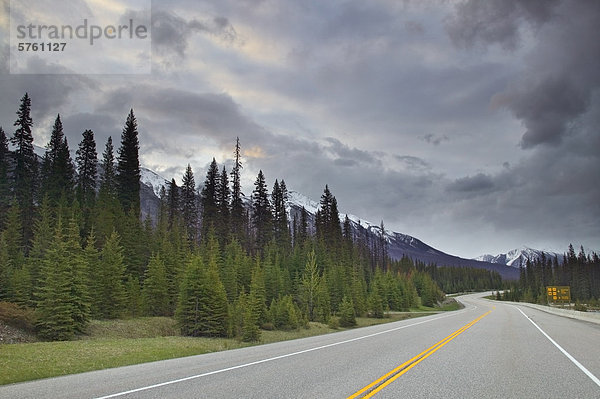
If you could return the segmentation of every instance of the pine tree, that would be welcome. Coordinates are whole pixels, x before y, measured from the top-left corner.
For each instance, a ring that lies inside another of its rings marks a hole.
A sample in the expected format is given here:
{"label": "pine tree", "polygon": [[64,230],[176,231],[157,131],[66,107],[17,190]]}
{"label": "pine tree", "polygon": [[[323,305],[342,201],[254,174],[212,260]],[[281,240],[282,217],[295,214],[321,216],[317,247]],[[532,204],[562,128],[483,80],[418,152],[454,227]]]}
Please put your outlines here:
{"label": "pine tree", "polygon": [[370,293],[367,300],[367,305],[370,317],[379,318],[384,318],[384,309],[383,300],[380,294],[379,289],[376,283],[373,283],[371,289]]}
{"label": "pine tree", "polygon": [[37,308],[37,327],[39,335],[43,338],[51,340],[67,340],[72,339],[76,331],[76,325],[73,318],[74,306],[71,294],[72,279],[65,242],[62,235],[62,227],[59,220],[52,243],[46,254],[42,268],[42,283],[37,294],[39,300]]}
{"label": "pine tree", "polygon": [[95,226],[97,230],[97,236],[98,242],[102,247],[103,244],[117,227],[117,221],[124,216],[119,202],[117,198],[117,188],[114,154],[114,150],[111,137],[109,137],[106,143],[101,164],[101,169],[102,173],[98,198],[95,209]]}
{"label": "pine tree", "polygon": [[4,231],[7,251],[13,269],[19,269],[23,267],[25,260],[25,255],[23,249],[24,242],[22,232],[23,232],[21,211],[19,205],[16,201],[13,201],[8,211],[6,226]]}
{"label": "pine tree", "polygon": [[355,313],[353,304],[351,299],[346,296],[344,296],[341,302],[339,309],[339,323],[341,327],[352,327],[356,325]]}
{"label": "pine tree", "polygon": [[101,164],[102,175],[100,187],[100,195],[105,195],[106,197],[115,198],[117,195],[117,180],[115,167],[114,148],[111,135],[109,136],[106,143]]}
{"label": "pine tree", "polygon": [[243,168],[241,160],[241,149],[239,140],[239,136],[236,140],[236,145],[234,153],[234,165],[231,174],[232,189],[231,192],[231,230],[234,235],[243,245],[246,239],[245,235],[246,227],[245,212],[242,198],[243,194],[241,190],[241,171]]}
{"label": "pine tree", "polygon": [[137,126],[137,122],[132,109],[131,109],[126,121],[121,138],[121,146],[118,151],[117,178],[117,184],[118,196],[124,211],[126,214],[131,211],[139,217],[140,213],[140,178],[141,174],[139,160],[139,146]]}
{"label": "pine tree", "polygon": [[192,336],[223,336],[227,334],[228,328],[228,310],[226,293],[218,277],[218,271],[211,267],[206,268],[200,256],[194,256],[188,263],[181,283],[178,304],[175,315],[183,335]]}
{"label": "pine tree", "polygon": [[200,195],[200,199],[202,211],[202,221],[201,238],[204,240],[210,228],[217,228],[219,213],[219,197],[218,197],[220,173],[215,159],[213,158],[208,170],[204,184]]}
{"label": "pine tree", "polygon": [[175,181],[175,179],[172,179],[168,186],[167,194],[167,198],[168,228],[171,229],[173,228],[173,224],[179,219],[180,209],[180,196],[179,194],[180,190]]}
{"label": "pine tree", "polygon": [[254,229],[256,236],[255,242],[257,251],[261,251],[272,238],[272,211],[264,175],[261,169],[254,184],[255,188],[252,194],[252,220]]}
{"label": "pine tree", "polygon": [[229,303],[233,303],[238,298],[239,294],[243,289],[242,285],[238,277],[240,270],[244,267],[247,260],[243,249],[235,237],[225,246],[223,265],[221,269],[220,277],[226,291]]}
{"label": "pine tree", "polygon": [[256,341],[260,339],[260,326],[266,319],[267,314],[266,303],[266,293],[263,270],[257,258],[257,260],[252,275],[251,285],[244,316],[244,322],[242,339],[247,342]]}
{"label": "pine tree", "polygon": [[343,224],[342,233],[346,247],[347,250],[350,250],[353,242],[353,233],[351,223],[349,218],[347,214],[346,213]]}
{"label": "pine tree", "polygon": [[95,204],[96,197],[97,167],[98,163],[96,147],[93,131],[86,129],[83,133],[83,138],[76,153],[77,173],[78,171],[77,182],[77,198],[82,208],[84,221],[84,235],[89,231],[91,223],[91,212]]}
{"label": "pine tree", "polygon": [[12,267],[8,253],[6,241],[4,232],[0,232],[0,301],[6,301],[10,299],[10,281],[12,273]]}
{"label": "pine tree", "polygon": [[274,184],[273,191],[271,196],[273,207],[273,231],[275,240],[284,251],[288,251],[290,246],[290,237],[288,217],[287,212],[288,198],[288,194],[285,182],[283,179],[280,184],[277,179]]}
{"label": "pine tree", "polygon": [[138,214],[132,209],[128,214],[118,219],[117,230],[121,238],[120,243],[123,249],[126,268],[125,275],[130,275],[134,277],[140,282],[143,278],[146,266],[150,255],[150,244]]}
{"label": "pine tree", "polygon": [[308,316],[310,321],[315,321],[315,311],[317,292],[321,281],[321,277],[318,269],[316,256],[314,250],[311,250],[308,255],[305,267],[302,276],[300,291],[300,300],[303,305],[305,311]]}
{"label": "pine tree", "polygon": [[142,294],[145,308],[145,313],[150,316],[168,316],[170,307],[169,299],[168,287],[165,264],[158,253],[155,256],[151,257],[144,282]]}
{"label": "pine tree", "polygon": [[102,318],[117,318],[123,313],[125,297],[125,292],[123,284],[125,270],[123,250],[120,244],[120,236],[114,231],[108,238],[100,254],[100,259],[96,276],[96,290],[93,305],[95,309],[94,314],[98,314]]}
{"label": "pine tree", "polygon": [[10,201],[9,167],[9,157],[10,155],[8,147],[8,142],[4,130],[0,126],[0,231],[3,229],[6,221],[6,213],[8,209]]}
{"label": "pine tree", "polygon": [[52,226],[53,223],[51,213],[48,197],[45,196],[39,208],[38,215],[34,223],[32,246],[27,259],[27,264],[32,281],[32,285],[35,287],[39,286],[40,280],[40,267],[43,263],[47,250],[50,246],[53,240],[54,234]]}
{"label": "pine tree", "polygon": [[301,247],[305,243],[307,239],[309,234],[308,229],[308,214],[304,206],[303,206],[300,213],[300,219],[297,231],[297,238],[294,236],[295,244]]}
{"label": "pine tree", "polygon": [[223,246],[228,239],[230,230],[230,200],[231,194],[229,186],[228,174],[224,165],[222,171],[219,181],[218,194],[218,223],[215,227],[217,237]]}
{"label": "pine tree", "polygon": [[198,232],[198,213],[196,192],[194,176],[190,165],[188,164],[183,178],[181,190],[181,212],[184,226],[187,233],[188,240],[191,244],[197,242]]}
{"label": "pine tree", "polygon": [[71,288],[70,292],[72,304],[72,316],[75,332],[80,333],[84,332],[86,326],[90,318],[91,297],[89,291],[90,284],[89,279],[89,264],[80,243],[80,228],[73,216],[69,221],[67,232],[65,239],[65,251],[71,279]]}
{"label": "pine tree", "polygon": [[342,234],[336,198],[331,193],[327,184],[321,197],[319,209],[315,218],[315,225],[318,238],[322,239],[328,246],[328,248],[337,248],[339,243],[341,242]]}
{"label": "pine tree", "polygon": [[21,211],[21,218],[22,234],[25,246],[28,247],[32,234],[34,202],[36,197],[37,187],[37,158],[34,152],[33,145],[32,127],[33,123],[30,115],[31,105],[31,100],[26,92],[21,100],[21,104],[17,114],[18,117],[14,124],[17,128],[14,135],[11,139],[12,144],[16,146],[14,153],[15,161],[13,176],[13,189],[15,197]]}
{"label": "pine tree", "polygon": [[48,195],[51,206],[56,206],[62,195],[65,195],[67,203],[70,203],[73,198],[74,176],[74,169],[66,137],[64,136],[62,123],[59,114],[55,121],[49,142],[43,159],[41,176],[42,180],[42,195]]}

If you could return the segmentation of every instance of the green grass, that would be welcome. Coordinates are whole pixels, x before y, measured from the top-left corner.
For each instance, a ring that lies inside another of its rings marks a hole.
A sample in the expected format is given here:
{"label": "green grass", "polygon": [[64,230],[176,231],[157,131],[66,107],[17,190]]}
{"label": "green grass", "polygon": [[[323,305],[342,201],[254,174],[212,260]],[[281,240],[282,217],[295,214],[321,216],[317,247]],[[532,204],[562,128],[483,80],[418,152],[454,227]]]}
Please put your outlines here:
{"label": "green grass", "polygon": [[233,339],[218,339],[178,337],[132,338],[85,340],[62,342],[43,342],[24,344],[3,345],[0,349],[1,354],[0,359],[0,384],[5,384],[108,368],[200,354],[242,347],[244,345]]}
{"label": "green grass", "polygon": [[[201,354],[238,348],[252,345],[235,339],[219,338],[194,338],[178,336],[179,332],[173,319],[163,317],[122,320],[96,321],[91,322],[86,335],[75,341],[59,342],[40,342],[20,344],[0,345],[0,385],[96,370]],[[253,345],[296,339],[339,331],[344,329],[334,329],[324,324],[310,322],[308,327],[290,331],[261,331],[261,340]],[[396,321],[424,315],[428,312],[399,312],[382,319],[357,317],[357,328]]]}

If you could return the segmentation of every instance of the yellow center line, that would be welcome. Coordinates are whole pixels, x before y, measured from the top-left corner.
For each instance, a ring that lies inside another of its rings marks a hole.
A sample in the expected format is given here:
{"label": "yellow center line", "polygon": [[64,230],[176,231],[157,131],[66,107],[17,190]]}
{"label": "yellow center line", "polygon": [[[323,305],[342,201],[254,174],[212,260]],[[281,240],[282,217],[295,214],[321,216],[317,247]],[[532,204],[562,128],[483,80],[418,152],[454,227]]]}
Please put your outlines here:
{"label": "yellow center line", "polygon": [[[490,310],[467,324],[422,352],[405,362],[350,396],[346,399],[354,399],[360,397],[364,399],[370,398],[377,393],[390,384],[402,375],[452,340],[489,314],[492,311]],[[361,397],[365,393],[367,394]]]}

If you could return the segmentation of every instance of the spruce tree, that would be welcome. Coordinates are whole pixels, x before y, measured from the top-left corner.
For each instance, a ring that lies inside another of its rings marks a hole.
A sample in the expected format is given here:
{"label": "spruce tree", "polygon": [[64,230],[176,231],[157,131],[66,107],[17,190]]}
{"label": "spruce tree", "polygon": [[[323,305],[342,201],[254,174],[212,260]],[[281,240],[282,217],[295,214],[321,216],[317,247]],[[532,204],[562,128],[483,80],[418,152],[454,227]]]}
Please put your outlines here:
{"label": "spruce tree", "polygon": [[339,309],[339,323],[341,327],[351,327],[356,326],[356,321],[354,307],[352,301],[349,297],[345,296],[342,299]]}
{"label": "spruce tree", "polygon": [[51,206],[56,206],[62,195],[65,195],[67,203],[71,202],[73,198],[74,176],[74,169],[66,137],[64,135],[62,123],[59,114],[55,121],[49,142],[43,159],[41,176],[42,184],[41,195],[48,195]]}
{"label": "spruce tree", "polygon": [[196,191],[194,176],[190,165],[188,164],[183,178],[181,190],[181,213],[184,227],[186,230],[188,240],[191,245],[197,242],[198,234],[198,213]]}
{"label": "spruce tree", "polygon": [[77,198],[83,211],[84,225],[84,235],[89,231],[91,223],[91,213],[94,206],[96,198],[97,170],[98,161],[97,157],[96,144],[93,131],[86,129],[83,133],[83,138],[76,153],[77,173]]}
{"label": "spruce tree", "polygon": [[86,326],[90,318],[91,297],[89,291],[90,286],[89,275],[89,264],[80,243],[80,228],[73,216],[69,221],[67,232],[65,239],[65,254],[68,260],[68,264],[71,281],[71,290],[70,290],[72,305],[72,316],[75,332],[80,333],[84,332]]}
{"label": "spruce tree", "polygon": [[207,236],[208,231],[212,228],[216,228],[219,222],[218,220],[219,216],[219,185],[220,175],[215,158],[213,158],[208,170],[204,184],[200,195],[200,199],[202,211],[202,222],[201,237],[203,241]]}
{"label": "spruce tree", "polygon": [[230,192],[228,176],[225,166],[224,165],[220,176],[217,196],[218,198],[218,222],[215,228],[217,237],[222,245],[224,246],[229,237],[230,227],[230,202],[231,192]]}
{"label": "spruce tree", "polygon": [[131,109],[122,132],[121,141],[121,146],[118,151],[117,176],[117,189],[119,200],[124,211],[127,215],[131,211],[139,217],[140,213],[140,178],[141,176],[139,158],[139,146],[137,126],[137,122],[132,108]]}
{"label": "spruce tree", "polygon": [[9,157],[10,155],[8,147],[8,142],[4,130],[0,126],[0,232],[3,228],[6,220],[6,213],[8,209],[10,201],[9,167]]}
{"label": "spruce tree", "polygon": [[174,177],[168,185],[167,198],[168,228],[171,229],[173,228],[173,224],[179,219],[180,209],[180,196],[179,194],[180,190],[176,183]]}
{"label": "spruce tree", "polygon": [[303,306],[305,312],[308,316],[310,321],[315,321],[315,310],[317,293],[321,280],[314,249],[308,255],[305,267],[302,276],[300,288],[300,300]]}
{"label": "spruce tree", "polygon": [[165,264],[158,253],[157,255],[151,257],[144,281],[142,295],[146,314],[150,316],[168,316],[170,312],[169,296],[167,278]]}
{"label": "spruce tree", "polygon": [[235,237],[225,246],[223,264],[220,275],[221,280],[225,288],[229,302],[232,303],[238,298],[239,294],[244,288],[239,276],[247,263],[246,256],[242,247]]}
{"label": "spruce tree", "polygon": [[97,236],[98,242],[102,247],[103,244],[117,227],[117,221],[124,216],[119,202],[117,198],[117,189],[115,165],[114,150],[111,136],[107,140],[101,163],[101,169],[102,173],[97,203],[96,203],[94,215],[95,221],[94,225],[97,230]]}
{"label": "spruce tree", "polygon": [[273,208],[273,231],[275,240],[281,248],[285,251],[289,250],[290,242],[290,237],[288,217],[287,213],[288,197],[287,188],[283,179],[280,184],[276,178],[271,196]]}
{"label": "spruce tree", "polygon": [[119,234],[113,231],[104,245],[100,254],[96,278],[96,290],[93,305],[96,313],[102,318],[117,318],[122,315],[125,303],[125,292],[123,283],[125,272],[123,249],[120,244],[120,239]]}
{"label": "spruce tree", "polygon": [[0,301],[6,301],[10,299],[10,281],[12,272],[12,268],[6,245],[5,233],[2,231],[0,234]]}
{"label": "spruce tree", "polygon": [[18,117],[14,124],[17,128],[14,135],[11,139],[11,143],[16,147],[14,152],[15,162],[13,174],[13,189],[14,195],[21,211],[21,223],[23,231],[22,234],[25,245],[27,248],[32,237],[33,213],[37,189],[37,178],[38,172],[37,161],[37,157],[34,152],[32,130],[33,121],[30,115],[31,109],[31,100],[26,92],[22,99],[17,115]]}
{"label": "spruce tree", "polygon": [[243,167],[241,160],[241,149],[239,140],[239,136],[236,140],[236,144],[234,154],[234,165],[231,174],[231,181],[232,185],[231,194],[231,230],[234,235],[243,245],[245,241],[246,221],[243,200],[243,194],[241,190],[241,171]]}
{"label": "spruce tree", "polygon": [[306,241],[308,237],[309,232],[308,231],[308,213],[303,205],[300,214],[300,219],[299,224],[297,230],[297,237],[298,238],[294,237],[296,244],[301,247]]}
{"label": "spruce tree", "polygon": [[117,180],[115,167],[114,148],[112,141],[112,137],[109,136],[106,143],[101,164],[102,175],[100,189],[100,194],[104,194],[108,197],[117,197]]}
{"label": "spruce tree", "polygon": [[40,278],[40,268],[43,263],[47,250],[50,246],[53,240],[54,232],[52,227],[53,223],[48,197],[45,196],[39,208],[38,215],[34,223],[32,246],[27,259],[27,265],[32,281],[32,285],[35,287],[39,286]]}
{"label": "spruce tree", "polygon": [[254,184],[255,188],[252,194],[252,221],[256,237],[255,242],[257,251],[261,251],[272,238],[272,211],[264,175],[261,169]]}
{"label": "spruce tree", "polygon": [[193,256],[188,263],[181,283],[178,304],[175,315],[183,335],[192,336],[223,336],[227,335],[229,318],[226,293],[218,276],[218,271],[211,267],[207,267],[200,256]]}
{"label": "spruce tree", "polygon": [[42,268],[42,283],[37,294],[39,300],[37,308],[37,325],[38,333],[42,338],[52,340],[67,340],[72,339],[76,331],[76,325],[73,318],[74,313],[74,306],[71,291],[72,279],[66,246],[62,233],[62,226],[60,220],[55,231],[53,242],[47,252]]}

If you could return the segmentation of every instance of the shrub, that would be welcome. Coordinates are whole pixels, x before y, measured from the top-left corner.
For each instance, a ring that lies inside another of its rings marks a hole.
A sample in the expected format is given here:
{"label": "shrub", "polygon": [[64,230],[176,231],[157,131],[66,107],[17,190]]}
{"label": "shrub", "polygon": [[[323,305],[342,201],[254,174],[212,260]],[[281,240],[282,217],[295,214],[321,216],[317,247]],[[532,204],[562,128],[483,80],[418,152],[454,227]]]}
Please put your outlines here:
{"label": "shrub", "polygon": [[11,326],[32,332],[35,327],[35,312],[30,308],[9,302],[0,302],[0,320]]}

